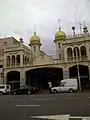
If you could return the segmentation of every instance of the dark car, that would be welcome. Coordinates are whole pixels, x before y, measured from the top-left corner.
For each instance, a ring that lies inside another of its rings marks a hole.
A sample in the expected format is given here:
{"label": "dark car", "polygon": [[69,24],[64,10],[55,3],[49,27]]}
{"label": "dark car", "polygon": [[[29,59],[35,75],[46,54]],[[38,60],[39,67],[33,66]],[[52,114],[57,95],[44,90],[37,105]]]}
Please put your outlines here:
{"label": "dark car", "polygon": [[30,95],[30,94],[38,92],[36,89],[36,88],[29,86],[25,85],[27,86],[21,86],[20,88],[12,90],[12,94],[15,94],[13,95],[18,94],[26,94]]}

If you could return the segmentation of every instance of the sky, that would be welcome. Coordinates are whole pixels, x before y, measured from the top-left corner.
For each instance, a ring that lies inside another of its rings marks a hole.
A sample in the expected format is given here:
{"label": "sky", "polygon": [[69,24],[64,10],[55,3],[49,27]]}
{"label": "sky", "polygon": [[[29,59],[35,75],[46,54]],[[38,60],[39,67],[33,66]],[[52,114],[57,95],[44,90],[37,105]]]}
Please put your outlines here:
{"label": "sky", "polygon": [[53,41],[54,40],[56,31],[58,31],[58,19],[60,19],[60,25],[63,31],[68,35],[72,34],[72,25],[75,25],[76,27],[76,33],[79,33],[79,23],[82,23],[82,28],[83,26],[83,21],[85,20],[89,30],[90,30],[90,12],[89,14],[90,8],[90,0],[0,0],[0,37],[9,36],[13,36],[18,39],[22,36],[24,40],[25,44],[29,44],[30,38],[33,34],[34,30],[34,25],[35,23],[36,31],[37,35],[39,36],[43,45],[42,48],[46,53],[54,55],[55,53],[55,45]]}

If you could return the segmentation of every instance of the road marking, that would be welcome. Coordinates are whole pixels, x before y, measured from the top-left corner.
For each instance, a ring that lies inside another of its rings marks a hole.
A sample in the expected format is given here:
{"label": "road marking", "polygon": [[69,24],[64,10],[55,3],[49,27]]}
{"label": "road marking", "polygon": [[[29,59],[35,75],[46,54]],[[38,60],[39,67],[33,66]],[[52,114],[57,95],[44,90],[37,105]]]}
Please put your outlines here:
{"label": "road marking", "polygon": [[41,116],[31,116],[30,118],[42,119],[46,119],[57,120],[90,120],[90,117],[83,117],[79,116],[81,117],[76,116],[74,117],[73,115],[73,117],[68,114],[66,115],[55,115]]}
{"label": "road marking", "polygon": [[39,107],[41,105],[16,105],[16,107]]}
{"label": "road marking", "polygon": [[31,118],[44,119],[59,120],[68,120],[70,116],[71,115],[51,115],[47,116],[31,116]]}
{"label": "road marking", "polygon": [[79,119],[84,120],[90,120],[90,117],[80,117],[76,116],[78,117],[70,117],[70,120],[81,120]]}

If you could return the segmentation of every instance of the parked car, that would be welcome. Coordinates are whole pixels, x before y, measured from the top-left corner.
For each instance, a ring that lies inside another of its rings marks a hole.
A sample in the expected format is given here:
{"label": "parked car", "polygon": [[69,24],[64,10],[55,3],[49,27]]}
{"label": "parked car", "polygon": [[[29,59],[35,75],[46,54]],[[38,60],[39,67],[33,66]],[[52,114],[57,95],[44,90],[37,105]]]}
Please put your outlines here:
{"label": "parked car", "polygon": [[36,88],[26,85],[25,86],[21,86],[20,88],[12,90],[12,94],[16,95],[16,94],[20,95],[21,94],[28,94],[29,95],[37,92]]}
{"label": "parked car", "polygon": [[52,87],[51,90],[53,93],[64,92],[68,92],[73,93],[71,92],[77,91],[78,87],[78,84],[77,79],[63,79],[65,80],[61,80],[61,82],[60,86],[56,87]]}
{"label": "parked car", "polygon": [[6,84],[1,84],[0,87],[0,95],[5,94],[9,94],[11,91],[11,86]]}

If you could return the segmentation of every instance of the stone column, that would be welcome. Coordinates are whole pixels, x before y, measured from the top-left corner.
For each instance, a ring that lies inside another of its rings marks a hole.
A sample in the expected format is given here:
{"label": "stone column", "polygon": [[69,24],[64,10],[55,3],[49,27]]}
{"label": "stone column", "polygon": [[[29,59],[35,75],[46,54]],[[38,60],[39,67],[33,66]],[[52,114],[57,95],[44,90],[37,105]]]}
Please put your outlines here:
{"label": "stone column", "polygon": [[3,68],[0,68],[0,84],[3,84],[4,83],[4,79],[3,76],[4,78],[3,73]]}
{"label": "stone column", "polygon": [[64,54],[65,62],[67,62],[67,49],[64,49]]}
{"label": "stone column", "polygon": [[66,67],[64,67],[63,70],[63,79],[68,79],[69,77],[69,69]]}
{"label": "stone column", "polygon": [[12,67],[12,56],[10,56],[10,67]]}
{"label": "stone column", "polygon": [[23,51],[21,51],[20,54],[20,67],[23,67]]}
{"label": "stone column", "polygon": [[5,38],[4,45],[4,68],[6,68],[6,61],[7,63],[6,58],[7,55],[6,52],[7,43]]}
{"label": "stone column", "polygon": [[6,53],[4,53],[4,68],[6,68],[7,62]]}
{"label": "stone column", "polygon": [[25,73],[21,68],[20,75],[20,86],[26,85],[25,84],[26,80],[25,76],[26,78]]}
{"label": "stone column", "polygon": [[7,71],[6,73],[4,69],[4,84],[8,83],[7,82]]}
{"label": "stone column", "polygon": [[90,60],[90,46],[87,42],[86,47],[86,51],[87,59]]}
{"label": "stone column", "polygon": [[75,61],[74,50],[74,48],[72,52],[73,57],[73,61]]}
{"label": "stone column", "polygon": [[79,50],[80,62],[82,59],[81,52],[80,48]]}

